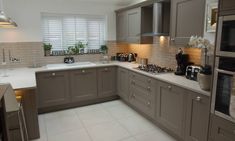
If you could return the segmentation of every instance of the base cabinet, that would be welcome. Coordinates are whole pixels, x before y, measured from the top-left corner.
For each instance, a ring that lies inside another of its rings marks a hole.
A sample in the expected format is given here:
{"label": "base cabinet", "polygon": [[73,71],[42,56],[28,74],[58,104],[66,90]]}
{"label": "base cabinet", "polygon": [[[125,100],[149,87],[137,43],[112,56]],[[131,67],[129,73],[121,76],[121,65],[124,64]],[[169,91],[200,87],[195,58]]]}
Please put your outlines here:
{"label": "base cabinet", "polygon": [[107,67],[103,68],[99,68],[98,71],[98,96],[100,97],[104,97],[114,95],[116,95],[116,88],[117,90],[116,86],[117,82],[116,77],[117,79],[116,71],[116,67]]}
{"label": "base cabinet", "polygon": [[210,137],[210,141],[235,141],[235,123],[233,123],[217,116],[216,115],[212,115],[211,118],[211,128],[210,132],[211,136]]}
{"label": "base cabinet", "polygon": [[117,77],[118,85],[117,83],[118,90],[118,94],[123,100],[128,101],[129,101],[129,71],[123,68],[120,68],[119,66],[118,71]]}
{"label": "base cabinet", "polygon": [[184,132],[185,122],[184,124],[185,119],[186,109],[185,110],[186,104],[186,99],[185,90],[181,88],[175,86],[168,83],[166,83],[158,81],[157,84],[158,89],[157,94],[156,116],[156,120],[166,128],[172,132],[179,137],[182,138],[184,137]]}
{"label": "base cabinet", "polygon": [[83,69],[81,70],[76,70],[69,72],[70,74],[70,83],[71,97],[71,101],[74,102],[87,100],[92,99],[97,97],[97,76],[96,69]]}
{"label": "base cabinet", "polygon": [[68,72],[64,71],[59,71],[55,72],[50,72],[36,73],[37,89],[39,104],[39,108],[54,106],[61,105],[69,102],[70,101],[69,90],[69,81]]}
{"label": "base cabinet", "polygon": [[185,140],[188,141],[207,141],[208,135],[209,122],[210,114],[210,102],[209,97],[203,95],[188,91],[187,94],[188,94],[187,107],[186,126],[186,135]]}

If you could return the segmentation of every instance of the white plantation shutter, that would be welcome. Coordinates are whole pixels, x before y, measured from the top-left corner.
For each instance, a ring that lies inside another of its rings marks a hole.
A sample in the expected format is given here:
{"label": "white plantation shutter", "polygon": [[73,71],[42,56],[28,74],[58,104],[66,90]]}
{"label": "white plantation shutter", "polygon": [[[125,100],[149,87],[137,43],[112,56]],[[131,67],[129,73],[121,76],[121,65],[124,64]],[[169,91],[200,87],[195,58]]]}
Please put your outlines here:
{"label": "white plantation shutter", "polygon": [[84,43],[88,43],[88,48],[91,49],[99,49],[100,45],[104,44],[105,36],[105,17],[103,16],[78,15],[62,15],[46,14],[42,14],[42,18],[43,40],[46,43],[48,43],[52,44],[53,48],[52,50],[65,50],[70,46],[72,46],[80,41]]}

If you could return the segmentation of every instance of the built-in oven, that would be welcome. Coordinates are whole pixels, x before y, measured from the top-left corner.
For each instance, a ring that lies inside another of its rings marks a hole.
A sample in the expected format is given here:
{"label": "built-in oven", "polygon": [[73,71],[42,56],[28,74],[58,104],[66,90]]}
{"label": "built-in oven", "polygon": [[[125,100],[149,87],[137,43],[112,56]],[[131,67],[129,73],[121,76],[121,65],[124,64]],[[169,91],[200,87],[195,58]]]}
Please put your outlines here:
{"label": "built-in oven", "polygon": [[219,17],[218,27],[217,36],[216,51],[216,55],[221,56],[234,57],[235,55],[235,15],[231,15],[229,16],[223,16]]}
{"label": "built-in oven", "polygon": [[213,90],[212,109],[215,114],[219,116],[227,119],[231,121],[235,122],[235,58],[227,57],[217,57],[216,59],[215,68],[214,79]]}

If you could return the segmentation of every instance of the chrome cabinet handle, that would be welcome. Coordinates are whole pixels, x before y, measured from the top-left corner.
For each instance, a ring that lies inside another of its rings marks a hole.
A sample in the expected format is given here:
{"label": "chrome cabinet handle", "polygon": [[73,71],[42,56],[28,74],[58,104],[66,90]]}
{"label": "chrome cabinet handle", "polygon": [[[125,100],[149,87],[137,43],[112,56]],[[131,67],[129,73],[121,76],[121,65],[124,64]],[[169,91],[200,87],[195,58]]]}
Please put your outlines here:
{"label": "chrome cabinet handle", "polygon": [[85,73],[87,71],[83,70],[82,69],[82,73]]}
{"label": "chrome cabinet handle", "polygon": [[151,102],[149,100],[147,103],[147,106],[150,106],[151,104]]}
{"label": "chrome cabinet handle", "polygon": [[54,76],[57,74],[55,73],[50,74],[53,76]]}
{"label": "chrome cabinet handle", "polygon": [[151,89],[151,87],[149,86],[147,88],[149,92]]}
{"label": "chrome cabinet handle", "polygon": [[103,69],[106,71],[108,71],[108,68]]}
{"label": "chrome cabinet handle", "polygon": [[170,86],[167,86],[168,89],[172,89],[172,86],[168,85]]}
{"label": "chrome cabinet handle", "polygon": [[197,96],[196,99],[196,101],[200,102],[202,99],[200,96]]}
{"label": "chrome cabinet handle", "polygon": [[171,38],[171,41],[175,41],[175,38]]}

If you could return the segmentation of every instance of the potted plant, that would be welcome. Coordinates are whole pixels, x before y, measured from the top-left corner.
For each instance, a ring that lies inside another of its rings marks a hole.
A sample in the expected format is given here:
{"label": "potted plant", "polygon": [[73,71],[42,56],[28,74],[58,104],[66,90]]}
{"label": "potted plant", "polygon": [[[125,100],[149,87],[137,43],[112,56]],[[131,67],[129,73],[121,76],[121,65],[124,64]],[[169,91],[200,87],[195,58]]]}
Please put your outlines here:
{"label": "potted plant", "polygon": [[206,90],[210,90],[212,75],[212,71],[211,66],[207,64],[208,53],[208,49],[209,49],[211,45],[209,40],[202,38],[203,37],[192,36],[190,39],[189,43],[187,44],[191,47],[195,47],[200,48],[203,50],[204,54],[204,62],[201,70],[198,74],[197,78],[199,83],[199,86],[202,88],[200,89]]}
{"label": "potted plant", "polygon": [[47,43],[43,43],[44,52],[45,56],[50,56],[51,52],[52,46],[50,43],[46,44]]}
{"label": "potted plant", "polygon": [[108,47],[105,45],[101,45],[100,49],[101,53],[106,54],[108,53]]}
{"label": "potted plant", "polygon": [[83,44],[80,40],[79,42],[75,44],[75,48],[79,49],[79,53],[83,54],[85,52],[85,48],[87,45],[88,44]]}

